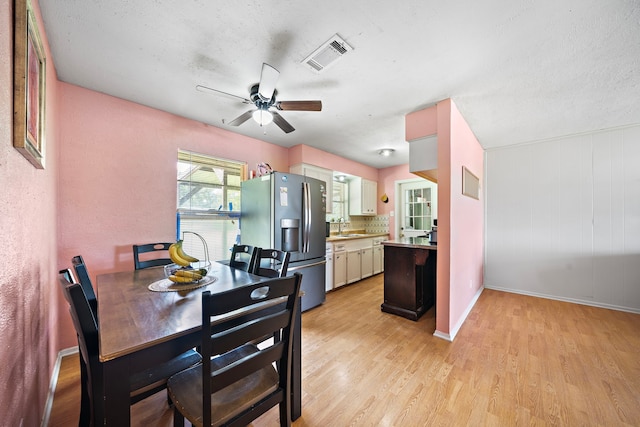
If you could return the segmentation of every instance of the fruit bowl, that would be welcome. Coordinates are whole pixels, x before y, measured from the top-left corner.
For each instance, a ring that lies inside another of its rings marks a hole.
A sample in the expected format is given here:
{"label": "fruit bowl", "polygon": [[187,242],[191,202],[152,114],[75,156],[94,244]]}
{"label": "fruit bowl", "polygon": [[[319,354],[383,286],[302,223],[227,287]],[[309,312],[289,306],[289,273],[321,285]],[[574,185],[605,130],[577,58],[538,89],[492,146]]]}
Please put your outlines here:
{"label": "fruit bowl", "polygon": [[189,284],[196,283],[205,278],[211,267],[211,263],[208,261],[191,262],[188,266],[183,266],[173,263],[164,266],[165,277],[173,282],[181,284]]}

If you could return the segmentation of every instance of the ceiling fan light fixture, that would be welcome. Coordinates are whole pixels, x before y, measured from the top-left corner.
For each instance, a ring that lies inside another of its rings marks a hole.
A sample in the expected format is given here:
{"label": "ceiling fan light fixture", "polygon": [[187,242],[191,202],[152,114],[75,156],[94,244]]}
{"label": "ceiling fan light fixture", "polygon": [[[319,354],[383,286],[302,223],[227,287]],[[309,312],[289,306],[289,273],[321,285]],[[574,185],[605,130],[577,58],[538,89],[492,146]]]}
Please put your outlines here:
{"label": "ceiling fan light fixture", "polygon": [[389,157],[395,150],[390,148],[385,148],[378,151],[378,154],[385,157]]}
{"label": "ceiling fan light fixture", "polygon": [[273,121],[273,114],[266,109],[258,109],[253,112],[252,116],[255,121],[261,126],[265,126],[269,124]]}

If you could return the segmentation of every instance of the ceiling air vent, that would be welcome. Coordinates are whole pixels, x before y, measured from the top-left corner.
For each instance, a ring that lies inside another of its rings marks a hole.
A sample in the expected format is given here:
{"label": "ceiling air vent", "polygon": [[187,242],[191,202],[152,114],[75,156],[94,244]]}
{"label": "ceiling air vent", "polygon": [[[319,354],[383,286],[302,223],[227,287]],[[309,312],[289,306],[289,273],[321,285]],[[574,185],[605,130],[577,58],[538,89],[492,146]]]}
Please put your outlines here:
{"label": "ceiling air vent", "polygon": [[306,58],[302,62],[317,72],[321,72],[333,64],[347,52],[354,49],[346,43],[341,37],[336,34]]}

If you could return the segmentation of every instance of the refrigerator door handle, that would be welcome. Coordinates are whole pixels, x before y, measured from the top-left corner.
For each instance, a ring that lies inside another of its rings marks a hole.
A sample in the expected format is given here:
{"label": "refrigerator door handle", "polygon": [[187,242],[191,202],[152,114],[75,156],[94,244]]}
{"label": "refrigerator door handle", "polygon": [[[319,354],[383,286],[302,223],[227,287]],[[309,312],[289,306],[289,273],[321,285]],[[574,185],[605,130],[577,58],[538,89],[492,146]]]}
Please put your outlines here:
{"label": "refrigerator door handle", "polygon": [[320,262],[316,262],[309,264],[307,264],[299,266],[289,267],[287,270],[287,272],[295,271],[311,267],[316,266],[322,265],[326,265],[326,261],[318,261]]}
{"label": "refrigerator door handle", "polygon": [[309,252],[310,243],[311,217],[311,205],[309,184],[307,182],[303,182],[303,218],[304,222],[303,227],[303,233],[302,252],[305,253]]}

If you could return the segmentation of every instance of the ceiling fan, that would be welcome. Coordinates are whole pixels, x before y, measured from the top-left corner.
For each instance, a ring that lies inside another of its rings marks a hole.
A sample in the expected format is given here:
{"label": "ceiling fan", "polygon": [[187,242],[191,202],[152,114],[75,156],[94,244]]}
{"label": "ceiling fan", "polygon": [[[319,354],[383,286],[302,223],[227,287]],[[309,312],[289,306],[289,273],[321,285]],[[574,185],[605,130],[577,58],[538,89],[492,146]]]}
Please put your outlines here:
{"label": "ceiling fan", "polygon": [[249,110],[227,124],[231,126],[238,126],[242,124],[252,117],[261,127],[273,122],[286,133],[292,132],[296,129],[288,122],[276,111],[270,110],[271,106],[280,111],[321,111],[323,103],[319,100],[299,101],[276,101],[277,92],[275,86],[279,77],[279,71],[268,64],[263,63],[261,74],[260,82],[251,86],[249,99],[215,89],[200,85],[196,86],[197,90],[205,92],[211,92],[230,96],[241,99],[243,103],[250,104],[254,104],[256,108]]}

